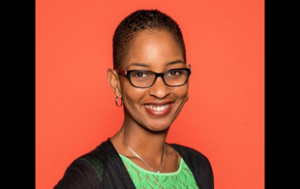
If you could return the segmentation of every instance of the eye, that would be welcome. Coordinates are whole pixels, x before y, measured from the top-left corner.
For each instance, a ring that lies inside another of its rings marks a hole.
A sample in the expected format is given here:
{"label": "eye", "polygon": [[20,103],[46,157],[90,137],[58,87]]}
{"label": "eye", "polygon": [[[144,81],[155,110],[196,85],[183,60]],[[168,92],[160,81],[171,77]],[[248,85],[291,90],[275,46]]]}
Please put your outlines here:
{"label": "eye", "polygon": [[135,71],[131,73],[131,77],[140,78],[144,77],[148,77],[152,74],[150,72],[146,71]]}
{"label": "eye", "polygon": [[168,72],[168,76],[177,76],[182,74],[182,70],[171,70]]}

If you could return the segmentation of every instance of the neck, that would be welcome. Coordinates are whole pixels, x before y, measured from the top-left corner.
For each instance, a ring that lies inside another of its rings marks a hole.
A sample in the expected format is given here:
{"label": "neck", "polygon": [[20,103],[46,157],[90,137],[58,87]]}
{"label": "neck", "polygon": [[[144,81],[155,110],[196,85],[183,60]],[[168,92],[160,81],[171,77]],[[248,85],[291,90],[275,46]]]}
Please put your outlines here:
{"label": "neck", "polygon": [[[167,131],[161,132],[153,132],[140,127],[134,129],[123,125],[120,130],[119,132],[123,139],[126,144],[127,145],[137,153],[141,155],[142,156],[151,157],[155,159],[161,159],[163,153],[165,141],[167,135]],[[127,150],[126,149],[126,154],[130,154],[133,155]]]}
{"label": "neck", "polygon": [[[151,163],[152,165],[150,165],[148,160],[145,160],[145,157],[151,157],[150,154],[144,157],[144,158],[140,155],[135,152],[132,148],[128,146],[121,134],[121,130],[120,129],[118,133],[123,143],[130,152],[137,158],[147,165],[148,168],[152,171],[154,171],[160,173],[164,165],[166,154],[166,145],[167,144],[163,143],[163,151],[161,157],[157,156],[157,157],[154,156],[150,159],[152,160]],[[160,164],[160,167],[158,168],[154,168],[153,166],[154,162],[156,162],[155,165],[156,163],[155,167],[157,167],[157,164]],[[145,152],[145,149],[142,150]],[[148,152],[147,149],[146,152]],[[125,133],[124,131],[123,133]]]}

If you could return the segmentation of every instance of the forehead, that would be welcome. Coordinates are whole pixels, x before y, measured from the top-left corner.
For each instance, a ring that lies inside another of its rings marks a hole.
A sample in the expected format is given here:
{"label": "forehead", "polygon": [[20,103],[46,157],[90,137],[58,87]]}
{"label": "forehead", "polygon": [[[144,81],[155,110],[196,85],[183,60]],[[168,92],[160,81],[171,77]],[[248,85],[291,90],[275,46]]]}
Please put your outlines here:
{"label": "forehead", "polygon": [[183,57],[183,52],[179,44],[174,40],[173,35],[169,32],[165,30],[146,30],[138,33],[134,38],[128,47],[127,54],[121,66],[123,69],[127,69],[130,65],[134,63],[138,63],[143,64],[151,68],[154,67],[159,67],[164,66],[170,62],[181,60],[184,62]]}

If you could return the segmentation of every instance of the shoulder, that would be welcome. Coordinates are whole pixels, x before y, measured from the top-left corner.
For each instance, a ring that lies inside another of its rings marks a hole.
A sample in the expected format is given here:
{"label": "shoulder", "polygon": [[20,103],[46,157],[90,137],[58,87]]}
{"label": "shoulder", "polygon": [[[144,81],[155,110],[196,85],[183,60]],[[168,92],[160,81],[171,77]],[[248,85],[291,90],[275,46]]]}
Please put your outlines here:
{"label": "shoulder", "polygon": [[74,160],[67,168],[63,176],[54,188],[54,189],[67,188],[84,188],[88,186],[90,188],[99,188],[101,184],[103,174],[106,168],[107,160],[112,152],[109,152],[111,147],[109,141],[105,141],[91,151],[87,153],[82,155]]}
{"label": "shoulder", "polygon": [[191,159],[195,158],[199,160],[199,159],[206,162],[209,162],[208,158],[202,153],[199,151],[193,148],[187,146],[176,144],[170,144],[170,146],[174,148],[185,160],[186,157],[193,158]]}
{"label": "shoulder", "polygon": [[114,155],[113,151],[114,149],[109,140],[106,141],[101,143],[101,144],[91,151],[81,156],[75,160],[74,161],[73,163],[80,163],[84,162],[89,165],[96,170],[100,170],[104,168],[106,163],[110,156]]}
{"label": "shoulder", "polygon": [[74,161],[72,164],[84,164],[87,166],[89,166],[95,170],[98,176],[101,177],[102,174],[107,165],[110,161],[111,159],[118,158],[117,151],[116,153],[115,149],[109,139],[107,139],[107,140],[103,142],[94,149],[91,151],[81,156],[75,160]]}
{"label": "shoulder", "polygon": [[192,172],[200,188],[205,189],[213,189],[214,187],[214,179],[213,172],[211,164],[209,160],[204,154],[193,148],[177,144],[170,144],[170,146],[174,148],[179,154],[181,156]]}

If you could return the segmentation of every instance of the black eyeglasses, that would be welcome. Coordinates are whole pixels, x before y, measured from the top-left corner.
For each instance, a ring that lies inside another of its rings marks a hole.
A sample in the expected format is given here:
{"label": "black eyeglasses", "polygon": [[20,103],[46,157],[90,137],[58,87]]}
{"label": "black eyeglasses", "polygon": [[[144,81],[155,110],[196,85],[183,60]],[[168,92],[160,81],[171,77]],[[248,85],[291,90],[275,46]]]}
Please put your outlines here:
{"label": "black eyeglasses", "polygon": [[143,88],[151,87],[155,82],[158,77],[161,77],[164,82],[167,86],[174,87],[176,87],[184,85],[188,80],[191,73],[191,70],[188,68],[181,68],[177,69],[172,69],[162,73],[157,73],[152,71],[142,70],[117,70],[116,68],[117,73],[127,77],[130,82],[134,87]]}

